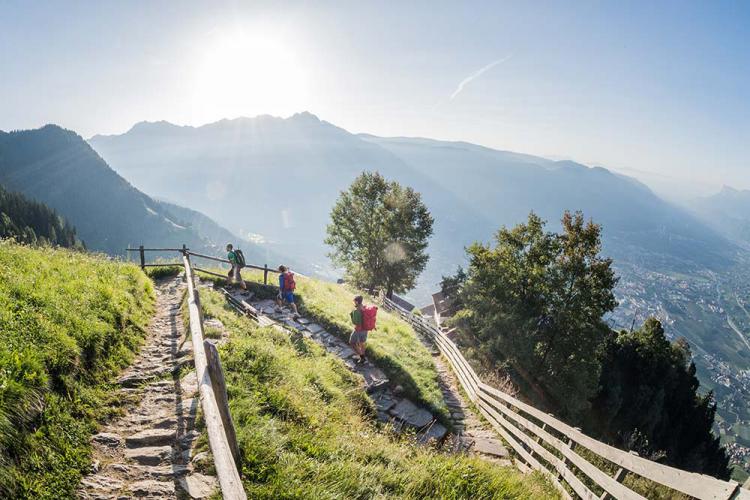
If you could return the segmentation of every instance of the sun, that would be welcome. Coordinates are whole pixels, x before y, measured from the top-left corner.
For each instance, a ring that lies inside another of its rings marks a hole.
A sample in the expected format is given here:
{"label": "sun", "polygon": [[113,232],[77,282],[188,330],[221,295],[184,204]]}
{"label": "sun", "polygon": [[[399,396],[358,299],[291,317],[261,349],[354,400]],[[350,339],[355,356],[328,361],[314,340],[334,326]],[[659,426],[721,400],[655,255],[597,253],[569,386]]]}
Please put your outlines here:
{"label": "sun", "polygon": [[202,48],[196,62],[193,80],[193,116],[198,121],[204,121],[241,116],[254,116],[259,114],[288,115],[307,108],[306,72],[293,47],[271,36],[260,34],[234,33],[216,37]]}

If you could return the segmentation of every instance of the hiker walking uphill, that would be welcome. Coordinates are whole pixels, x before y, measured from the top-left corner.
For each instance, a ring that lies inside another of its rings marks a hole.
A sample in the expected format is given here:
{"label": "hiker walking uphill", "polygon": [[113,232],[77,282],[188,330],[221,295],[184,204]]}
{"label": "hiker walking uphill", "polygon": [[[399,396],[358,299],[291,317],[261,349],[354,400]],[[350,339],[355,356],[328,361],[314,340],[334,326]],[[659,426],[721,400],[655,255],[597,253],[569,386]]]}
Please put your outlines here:
{"label": "hiker walking uphill", "polygon": [[367,361],[366,356],[366,344],[368,332],[375,329],[376,323],[377,307],[372,305],[366,307],[363,303],[363,297],[359,295],[354,298],[355,309],[350,314],[352,322],[354,326],[354,330],[350,336],[350,344],[353,350],[359,355],[359,359],[358,363],[363,363]]}
{"label": "hiker walking uphill", "polygon": [[230,262],[232,266],[228,274],[228,284],[231,285],[232,283],[239,282],[240,286],[243,290],[247,290],[246,284],[242,278],[240,272],[241,268],[245,266],[245,259],[241,249],[233,249],[233,244],[227,244],[226,249],[228,253],[227,258]]}
{"label": "hiker walking uphill", "polygon": [[294,278],[294,274],[283,265],[279,266],[279,293],[277,297],[277,304],[279,309],[283,308],[284,304],[288,304],[293,311],[295,318],[299,316],[296,304],[294,298],[294,291],[296,288],[296,283]]}

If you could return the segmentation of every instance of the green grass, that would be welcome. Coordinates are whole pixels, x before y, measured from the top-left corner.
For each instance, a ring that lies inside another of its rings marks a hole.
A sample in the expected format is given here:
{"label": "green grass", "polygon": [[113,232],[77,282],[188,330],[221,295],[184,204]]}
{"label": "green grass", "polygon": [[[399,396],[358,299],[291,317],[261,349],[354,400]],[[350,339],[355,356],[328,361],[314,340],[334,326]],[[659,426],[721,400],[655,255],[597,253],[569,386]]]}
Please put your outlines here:
{"label": "green grass", "polygon": [[158,266],[156,267],[146,267],[145,272],[150,278],[154,279],[159,279],[163,278],[176,276],[184,272],[183,267],[181,266]]}
{"label": "green grass", "polygon": [[0,498],[71,498],[82,474],[90,465],[89,439],[97,421],[115,412],[117,403],[112,386],[106,384],[111,377],[132,360],[133,352],[140,344],[153,309],[154,297],[151,282],[137,267],[78,252],[24,247],[0,241]]}
{"label": "green grass", "polygon": [[[443,400],[443,396],[438,384],[438,375],[430,353],[419,340],[416,334],[410,325],[381,307],[378,313],[377,329],[368,335],[367,353],[371,360],[385,372],[393,383],[401,385],[408,397],[430,409],[443,424],[448,424],[449,412]],[[344,286],[314,279],[297,276],[295,280],[297,284],[295,295],[304,314],[322,325],[331,333],[347,341],[353,328],[349,315],[353,307],[353,297],[362,292],[356,292]],[[261,297],[271,298],[276,296],[277,288],[262,286],[263,272],[245,269],[242,277],[247,281],[262,284],[252,288]],[[277,274],[269,274],[269,282],[276,283]]]}
{"label": "green grass", "polygon": [[441,498],[449,499],[556,498],[555,490],[537,474],[525,476],[512,467],[500,467],[462,455],[450,455],[416,445],[407,437],[400,437],[375,423],[373,404],[366,394],[360,378],[349,371],[338,358],[329,355],[317,344],[298,335],[290,336],[273,328],[262,328],[230,310],[222,295],[212,290],[201,290],[201,299],[205,317],[219,317],[230,334],[229,342],[221,348],[221,357],[226,377],[231,411],[236,428],[243,462],[242,477],[249,499],[342,499],[399,498],[414,499]]}

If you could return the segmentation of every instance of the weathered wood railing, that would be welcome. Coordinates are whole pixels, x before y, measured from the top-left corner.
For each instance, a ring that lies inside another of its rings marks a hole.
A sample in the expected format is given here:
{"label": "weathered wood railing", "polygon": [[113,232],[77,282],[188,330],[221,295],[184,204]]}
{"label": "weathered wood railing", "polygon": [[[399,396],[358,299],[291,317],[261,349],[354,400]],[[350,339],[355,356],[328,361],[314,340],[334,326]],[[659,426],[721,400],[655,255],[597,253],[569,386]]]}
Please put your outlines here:
{"label": "weathered wood railing", "polygon": [[[182,266],[182,262],[158,262],[146,263],[145,252],[178,252],[192,256],[213,261],[231,265],[231,262],[227,259],[194,252],[183,246],[183,248],[145,248],[142,245],[137,248],[129,248],[125,250],[128,252],[138,252],[139,260],[139,264],[142,269],[149,267]],[[267,264],[263,266],[252,264],[246,264],[245,268],[254,269],[264,271],[264,284],[268,284],[268,276],[269,272],[279,274],[278,270],[273,268],[269,268]],[[208,270],[199,268],[194,266],[194,270],[219,277],[225,278],[227,276]]]}
{"label": "weathered wood railing", "polygon": [[189,325],[202,410],[206,426],[210,446],[223,498],[227,500],[247,500],[238,470],[240,458],[235,432],[229,409],[223,372],[216,347],[211,343],[204,340],[204,327],[199,295],[194,283],[194,269],[190,260],[190,253],[186,248],[178,249],[145,249],[141,247],[135,250],[140,251],[142,268],[148,266],[143,255],[144,251],[179,251],[182,255],[182,262],[155,265],[180,265],[184,267],[187,284],[187,302],[189,317]]}
{"label": "weathered wood railing", "polygon": [[405,310],[387,298],[383,298],[384,307],[397,313],[418,331],[433,341],[448,360],[467,395],[493,427],[515,451],[521,460],[518,467],[538,470],[549,478],[565,498],[571,498],[570,492],[583,499],[641,499],[645,497],[622,483],[627,475],[636,475],[663,486],[698,499],[733,500],[750,500],[750,491],[733,481],[723,481],[710,476],[685,471],[654,462],[596,440],[584,434],[579,430],[533,407],[504,392],[483,383],[457,347],[445,334],[422,317]]}

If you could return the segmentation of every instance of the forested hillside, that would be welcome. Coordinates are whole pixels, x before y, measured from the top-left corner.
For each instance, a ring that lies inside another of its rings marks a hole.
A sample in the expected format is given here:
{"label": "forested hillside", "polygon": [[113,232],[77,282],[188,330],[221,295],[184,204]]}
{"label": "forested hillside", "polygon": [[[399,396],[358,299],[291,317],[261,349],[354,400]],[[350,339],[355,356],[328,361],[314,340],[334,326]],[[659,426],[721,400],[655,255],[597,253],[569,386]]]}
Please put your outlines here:
{"label": "forested hillside", "polygon": [[44,204],[33,201],[20,194],[7,191],[0,185],[0,238],[12,238],[19,242],[32,245],[49,245],[83,249],[84,245],[77,237],[75,228],[66,220]]}
{"label": "forested hillside", "polygon": [[40,129],[0,133],[0,184],[53,208],[77,228],[77,233],[90,249],[124,256],[124,248],[142,245],[178,247],[184,243],[196,250],[212,251],[224,245],[227,241],[211,241],[179,219],[163,205],[135,188],[110,168],[104,160],[77,134],[54,125],[48,125]]}

